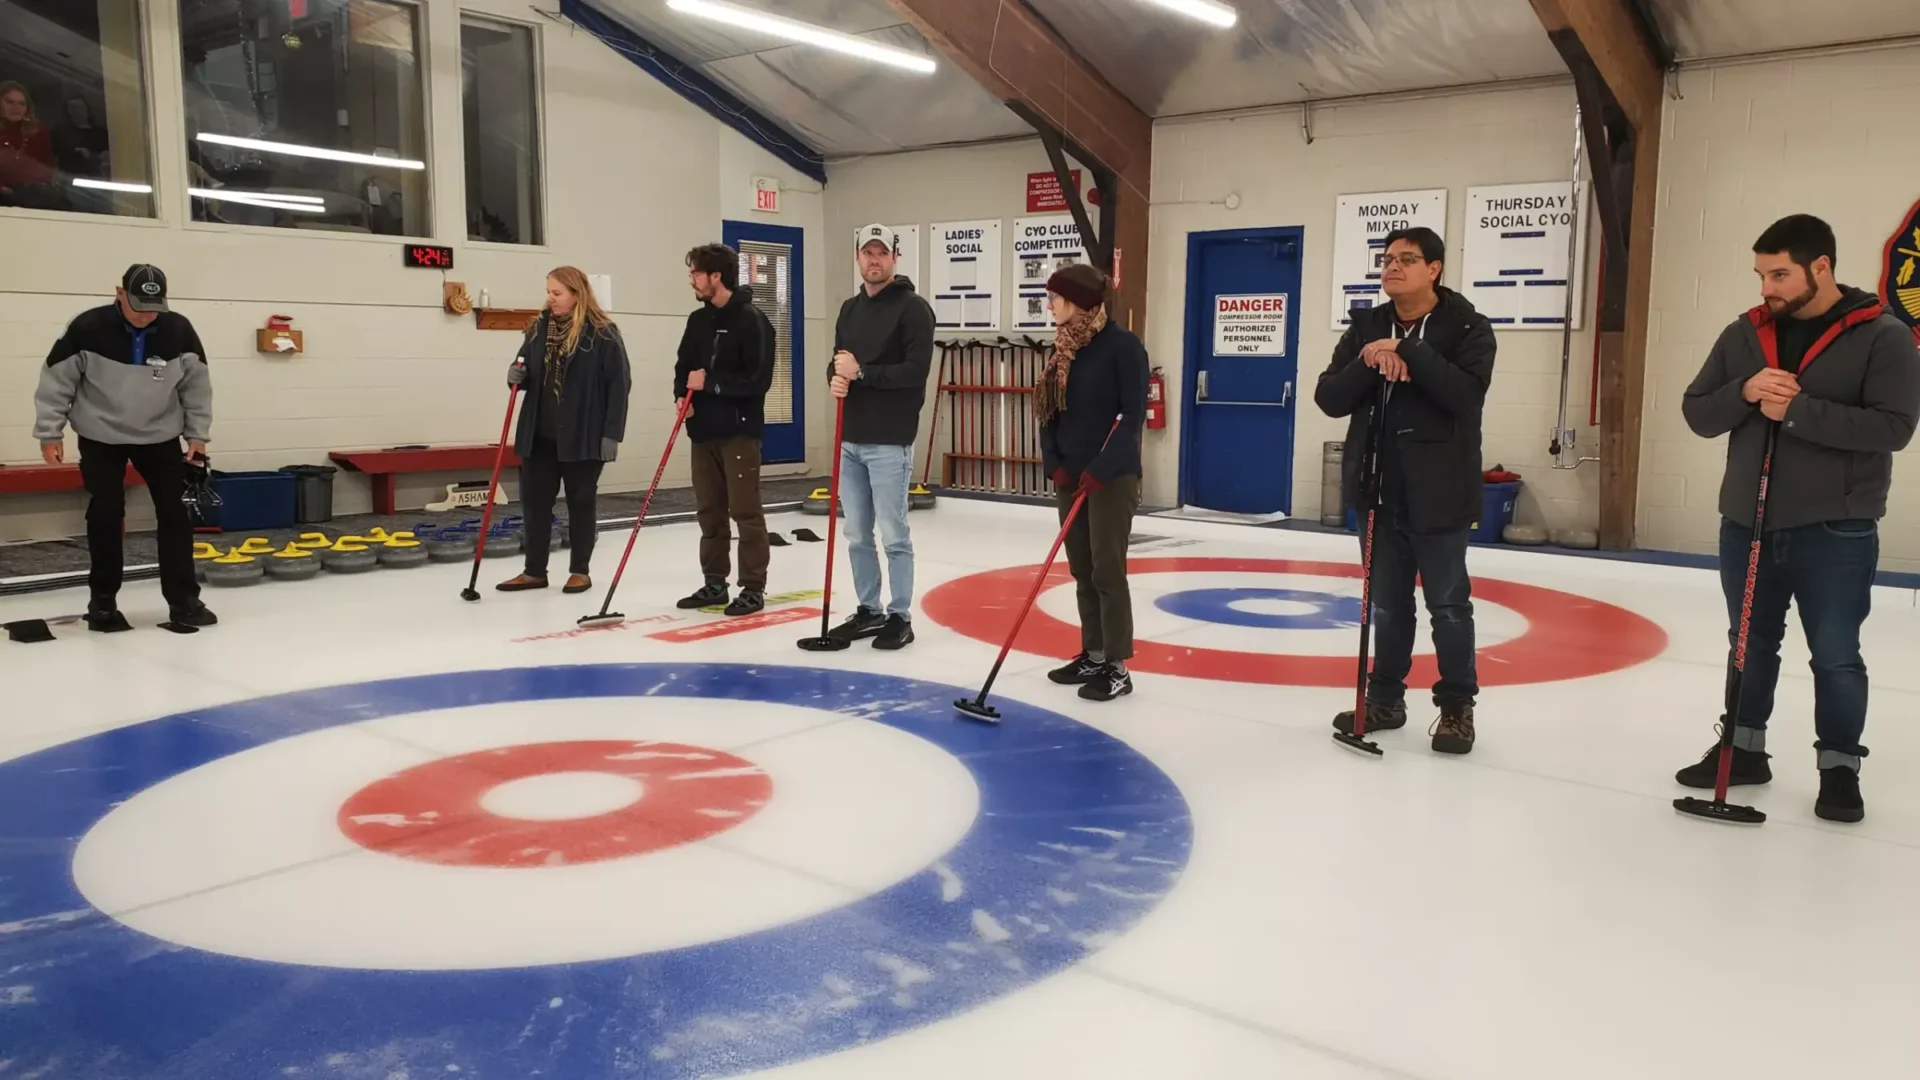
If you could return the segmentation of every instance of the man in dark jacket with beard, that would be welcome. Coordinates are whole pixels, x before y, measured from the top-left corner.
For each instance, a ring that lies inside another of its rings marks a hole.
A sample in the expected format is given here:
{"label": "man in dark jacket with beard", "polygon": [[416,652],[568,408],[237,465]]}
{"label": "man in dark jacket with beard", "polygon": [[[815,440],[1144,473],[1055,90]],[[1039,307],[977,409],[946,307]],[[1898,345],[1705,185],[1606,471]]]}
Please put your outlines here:
{"label": "man in dark jacket with beard", "polygon": [[[1731,785],[1762,784],[1772,780],[1765,743],[1788,607],[1797,601],[1811,654],[1820,788],[1814,812],[1825,820],[1853,823],[1865,817],[1859,782],[1869,682],[1859,646],[1859,631],[1868,613],[1879,553],[1877,522],[1886,512],[1895,452],[1906,448],[1920,419],[1920,354],[1913,333],[1868,293],[1836,283],[1837,244],[1831,228],[1818,218],[1797,214],[1771,225],[1753,247],[1764,302],[1726,327],[1684,397],[1683,412],[1694,433],[1710,439],[1731,433],[1719,502],[1721,578],[1730,620],[1729,641],[1736,645],[1746,585],[1760,475],[1768,432],[1777,426],[1739,702],[1727,701],[1721,723],[1734,723]],[[1691,788],[1716,787],[1718,746],[1697,763],[1679,771],[1675,780]]]}
{"label": "man in dark jacket with beard", "polygon": [[767,317],[752,304],[752,288],[738,284],[738,255],[729,247],[713,243],[692,250],[687,257],[690,285],[702,306],[688,317],[675,371],[675,401],[692,393],[692,406],[685,425],[692,448],[692,473],[701,533],[700,558],[705,585],[677,604],[688,609],[727,603],[732,539],[728,518],[739,527],[740,594],[724,609],[729,616],[746,616],[764,609],[770,557],[770,542],[760,491],[761,446],[765,400],[773,378],[775,333]]}
{"label": "man in dark jacket with beard", "polygon": [[[1440,753],[1469,754],[1475,739],[1473,707],[1477,693],[1474,622],[1466,560],[1469,533],[1482,511],[1481,423],[1497,346],[1491,323],[1458,293],[1440,286],[1445,255],[1443,240],[1430,229],[1414,228],[1389,233],[1381,284],[1391,302],[1356,312],[1316,387],[1315,402],[1329,417],[1351,416],[1344,454],[1343,492],[1346,503],[1364,516],[1373,493],[1362,491],[1361,469],[1375,424],[1383,424],[1376,522],[1372,542],[1372,592],[1377,630],[1377,651],[1366,694],[1367,730],[1390,730],[1406,726],[1405,679],[1410,670],[1415,627],[1414,588],[1417,574],[1425,595],[1440,674],[1432,694],[1441,714],[1432,732],[1432,749]],[[1335,728],[1351,734],[1355,716],[1350,710],[1335,717]],[[1382,416],[1382,391],[1390,391]]]}
{"label": "man in dark jacket with beard", "polygon": [[[873,636],[875,649],[897,650],[912,642],[913,550],[907,517],[912,455],[934,350],[935,314],[906,276],[896,276],[899,238],[887,227],[877,224],[863,227],[857,238],[857,261],[864,287],[842,305],[835,328],[835,354],[829,372],[831,394],[845,401],[840,490],[850,563],[860,606],[855,614],[829,633],[850,640]],[[880,558],[873,538],[876,524],[885,550],[891,603],[882,609]]]}

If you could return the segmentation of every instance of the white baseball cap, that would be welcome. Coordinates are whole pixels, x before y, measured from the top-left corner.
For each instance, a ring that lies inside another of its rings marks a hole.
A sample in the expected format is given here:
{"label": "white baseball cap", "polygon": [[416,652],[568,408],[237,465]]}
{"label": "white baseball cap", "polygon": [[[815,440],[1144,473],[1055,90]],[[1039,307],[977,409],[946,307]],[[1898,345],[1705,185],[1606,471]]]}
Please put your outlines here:
{"label": "white baseball cap", "polygon": [[876,223],[865,226],[859,230],[856,246],[856,250],[862,250],[870,243],[879,242],[887,246],[888,251],[897,254],[899,250],[899,237],[893,230],[882,224]]}

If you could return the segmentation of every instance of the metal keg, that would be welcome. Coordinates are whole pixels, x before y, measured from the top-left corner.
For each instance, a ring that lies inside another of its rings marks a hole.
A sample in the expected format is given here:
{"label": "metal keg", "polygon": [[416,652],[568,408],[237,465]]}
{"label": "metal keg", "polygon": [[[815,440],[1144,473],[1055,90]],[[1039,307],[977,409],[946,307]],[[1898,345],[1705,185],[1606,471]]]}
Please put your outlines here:
{"label": "metal keg", "polygon": [[1323,444],[1323,465],[1321,507],[1321,524],[1329,526],[1339,527],[1345,524],[1342,492],[1344,445],[1341,441],[1328,441]]}

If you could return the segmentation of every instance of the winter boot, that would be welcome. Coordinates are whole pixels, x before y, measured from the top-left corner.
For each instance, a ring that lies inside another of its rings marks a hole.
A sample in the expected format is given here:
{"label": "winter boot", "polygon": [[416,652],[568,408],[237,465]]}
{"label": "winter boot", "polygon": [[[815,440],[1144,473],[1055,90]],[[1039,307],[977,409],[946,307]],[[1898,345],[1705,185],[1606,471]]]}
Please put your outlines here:
{"label": "winter boot", "polygon": [[[1732,765],[1729,781],[1729,787],[1768,784],[1772,778],[1769,762],[1770,755],[1763,751],[1748,750],[1735,746],[1732,750]],[[1720,753],[1720,748],[1717,743],[1707,751],[1698,762],[1675,773],[1675,781],[1683,786],[1696,789],[1711,790],[1716,788]]]}
{"label": "winter boot", "polygon": [[1860,788],[1858,771],[1843,765],[1820,769],[1821,784],[1815,807],[1815,814],[1823,820],[1845,823],[1857,823],[1864,819],[1864,806]]}
{"label": "winter boot", "polygon": [[1437,753],[1463,755],[1471,752],[1475,741],[1474,714],[1473,705],[1451,703],[1441,707],[1441,713],[1430,733],[1432,737],[1431,749]]}
{"label": "winter boot", "polygon": [[[1366,732],[1386,731],[1402,728],[1406,725],[1408,716],[1404,700],[1388,705],[1368,700]],[[1333,725],[1341,734],[1353,735],[1355,713],[1352,709],[1336,714]]]}

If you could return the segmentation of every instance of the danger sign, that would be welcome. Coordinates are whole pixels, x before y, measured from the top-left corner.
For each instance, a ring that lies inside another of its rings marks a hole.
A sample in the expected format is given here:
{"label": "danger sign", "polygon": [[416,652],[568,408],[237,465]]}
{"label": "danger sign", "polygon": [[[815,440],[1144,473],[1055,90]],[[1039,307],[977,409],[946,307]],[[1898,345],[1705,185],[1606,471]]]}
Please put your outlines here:
{"label": "danger sign", "polygon": [[1218,295],[1215,302],[1214,356],[1286,356],[1288,294]]}

